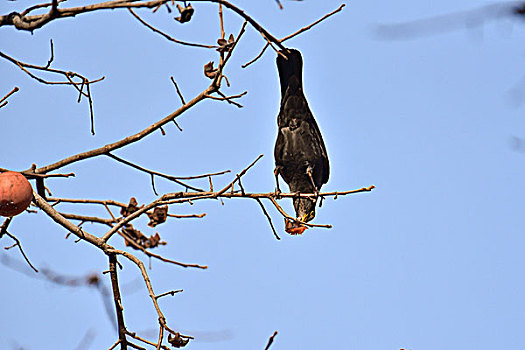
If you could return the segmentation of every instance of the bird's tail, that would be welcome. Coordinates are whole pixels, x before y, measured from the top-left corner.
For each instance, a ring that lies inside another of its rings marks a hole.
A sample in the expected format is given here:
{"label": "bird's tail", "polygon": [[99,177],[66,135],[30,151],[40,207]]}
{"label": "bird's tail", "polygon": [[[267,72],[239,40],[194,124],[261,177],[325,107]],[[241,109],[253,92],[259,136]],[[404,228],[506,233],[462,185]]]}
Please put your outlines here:
{"label": "bird's tail", "polygon": [[280,80],[281,92],[283,98],[292,77],[296,78],[300,88],[302,85],[302,69],[303,63],[301,54],[298,50],[294,49],[288,49],[287,53],[284,49],[279,52],[288,58],[286,59],[279,54],[277,57],[277,64],[279,75]]}

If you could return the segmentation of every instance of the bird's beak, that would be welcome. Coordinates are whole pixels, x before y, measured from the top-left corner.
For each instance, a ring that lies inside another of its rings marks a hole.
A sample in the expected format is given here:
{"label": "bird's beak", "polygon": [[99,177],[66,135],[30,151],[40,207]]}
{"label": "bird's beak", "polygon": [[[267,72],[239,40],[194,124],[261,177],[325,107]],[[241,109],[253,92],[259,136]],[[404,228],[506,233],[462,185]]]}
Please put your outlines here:
{"label": "bird's beak", "polygon": [[307,222],[311,220],[315,217],[315,215],[314,211],[312,211],[307,214],[306,214],[301,217],[300,217],[296,219],[302,222]]}

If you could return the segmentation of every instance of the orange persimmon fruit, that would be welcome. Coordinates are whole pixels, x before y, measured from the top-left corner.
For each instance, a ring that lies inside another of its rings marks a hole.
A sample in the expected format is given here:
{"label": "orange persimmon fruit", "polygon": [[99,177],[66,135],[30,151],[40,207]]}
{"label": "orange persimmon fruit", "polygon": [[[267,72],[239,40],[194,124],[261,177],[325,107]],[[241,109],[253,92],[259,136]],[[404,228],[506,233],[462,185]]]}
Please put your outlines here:
{"label": "orange persimmon fruit", "polygon": [[33,191],[31,186],[27,179],[21,174],[17,172],[8,171],[6,172],[0,173],[0,216],[14,216],[20,214],[29,206],[33,196]]}

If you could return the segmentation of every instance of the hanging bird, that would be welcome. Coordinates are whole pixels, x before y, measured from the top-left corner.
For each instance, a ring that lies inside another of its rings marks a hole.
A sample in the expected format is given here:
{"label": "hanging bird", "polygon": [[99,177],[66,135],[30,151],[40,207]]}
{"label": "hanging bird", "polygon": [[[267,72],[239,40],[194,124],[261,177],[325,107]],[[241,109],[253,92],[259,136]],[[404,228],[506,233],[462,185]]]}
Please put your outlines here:
{"label": "hanging bird", "polygon": [[[277,65],[279,74],[281,90],[281,103],[278,118],[278,133],[274,152],[276,168],[274,172],[276,177],[277,187],[277,192],[280,192],[278,178],[279,174],[289,186],[291,192],[310,193],[319,193],[321,186],[329,180],[329,162],[325,146],[319,128],[309,107],[303,91],[302,80],[302,60],[301,53],[293,48],[286,50],[281,50],[277,58]],[[315,208],[318,197],[310,198],[299,197],[293,199],[297,220],[307,222],[315,218]],[[291,230],[300,226],[287,223],[287,231],[298,232]],[[286,60],[281,54],[287,57]]]}

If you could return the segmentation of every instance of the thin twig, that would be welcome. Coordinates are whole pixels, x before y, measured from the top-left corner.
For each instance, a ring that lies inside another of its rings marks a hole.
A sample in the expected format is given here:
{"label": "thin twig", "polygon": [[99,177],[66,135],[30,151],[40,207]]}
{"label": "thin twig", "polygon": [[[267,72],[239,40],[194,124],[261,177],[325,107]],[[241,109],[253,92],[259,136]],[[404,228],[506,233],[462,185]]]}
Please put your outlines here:
{"label": "thin twig", "polygon": [[243,68],[245,68],[254,63],[260,58],[261,58],[264,53],[269,46],[269,43],[267,42],[264,47],[263,47],[258,55],[250,61],[240,66]]}
{"label": "thin twig", "polygon": [[278,241],[280,238],[277,233],[270,216],[267,211],[262,202],[259,198],[254,199],[257,201],[261,208],[264,214],[267,218],[268,220],[274,235]]}
{"label": "thin twig", "polygon": [[[113,249],[108,251],[108,253],[113,253],[117,254],[122,255],[134,263],[140,270],[147,288],[148,292],[158,316],[158,320],[160,325],[159,334],[159,338],[157,344],[157,348],[160,349],[162,343],[163,337],[163,330],[164,328],[171,333],[176,334],[173,330],[167,326],[166,319],[161,310],[158,304],[157,298],[155,296],[151,282],[146,269],[143,263],[138,258],[131,254],[125,251]],[[193,339],[193,337],[185,336],[186,338]]]}
{"label": "thin twig", "polygon": [[85,84],[87,92],[87,96],[89,104],[90,113],[90,117],[91,131],[92,135],[95,135],[94,120],[93,102],[92,100],[90,88],[90,82],[83,80],[83,84]]}
{"label": "thin twig", "polygon": [[119,235],[121,235],[126,241],[127,242],[136,249],[140,250],[146,255],[149,257],[152,257],[164,262],[170,263],[179,266],[186,268],[194,268],[205,269],[209,268],[205,265],[192,264],[188,264],[179,262],[169,259],[165,258],[160,255],[151,252],[143,247],[125,234],[120,231],[119,230]]}
{"label": "thin twig", "polygon": [[[15,244],[9,248],[9,249],[15,246],[19,246],[18,247],[21,253],[25,260],[32,269],[37,273],[39,272],[33,265],[28,258],[23,249],[21,245],[19,240],[13,235],[6,231],[5,230],[5,234],[15,241]],[[8,249],[8,248],[4,248],[7,249]],[[1,234],[0,236],[1,238]]]}
{"label": "thin twig", "polygon": [[120,343],[120,339],[116,341],[108,350],[112,350],[116,348]]}
{"label": "thin twig", "polygon": [[155,298],[158,299],[165,296],[169,295],[173,296],[178,293],[183,292],[183,290],[181,289],[177,290],[174,290],[163,293],[159,295],[156,295]]}
{"label": "thin twig", "polygon": [[60,212],[61,215],[65,218],[71,220],[78,220],[84,222],[98,223],[110,226],[111,226],[118,221],[115,218],[111,219],[107,219],[99,217],[89,216],[67,213]]}
{"label": "thin twig", "polygon": [[[294,33],[282,38],[277,40],[282,43],[308,30],[328,18],[342,10],[346,4],[343,3],[335,10],[327,14],[318,20],[309,25],[302,28]],[[263,55],[266,50],[271,44],[269,40],[268,41],[255,58],[241,66],[243,69],[254,63]]]}
{"label": "thin twig", "polygon": [[347,5],[343,3],[335,10],[327,14],[318,20],[309,25],[302,28],[294,33],[287,36],[279,40],[283,42],[292,38],[310,29],[314,26],[318,24],[328,18],[342,10],[342,9]]}
{"label": "thin twig", "polygon": [[[10,92],[0,99],[0,108],[6,105],[7,105],[7,101],[6,101],[10,96],[20,90],[19,89],[19,88],[15,86]],[[6,102],[4,103],[3,103],[4,101]]]}
{"label": "thin twig", "polygon": [[270,197],[269,199],[279,212],[287,219],[300,224],[303,225],[311,227],[328,228],[332,228],[332,225],[313,224],[309,223],[303,222],[295,218],[294,218],[286,213],[273,197]]}
{"label": "thin twig", "polygon": [[176,91],[183,105],[187,104],[186,103],[178,86],[176,82],[173,77],[173,76],[170,77],[176,89]]}
{"label": "thin twig", "polygon": [[[53,3],[43,3],[45,4],[41,4],[33,6],[27,9],[20,14],[23,16],[24,16],[33,11],[37,9],[48,7],[53,5]],[[58,0],[58,3],[61,3],[66,1],[68,0]]]}
{"label": "thin twig", "polygon": [[122,208],[126,208],[127,204],[111,200],[103,200],[83,199],[65,198],[61,198],[49,197],[47,200],[50,202],[55,202],[55,204],[63,202],[64,203],[90,204],[100,204],[105,206],[110,205],[116,206]]}
{"label": "thin twig", "polygon": [[87,83],[94,83],[99,82],[105,79],[105,77],[90,81],[86,78],[79,74],[74,72],[69,71],[65,71],[52,68],[47,68],[43,66],[39,66],[25,63],[15,59],[0,51],[0,56],[16,65],[26,73],[39,82],[44,84],[53,85],[74,85],[77,83],[72,83],[69,81],[57,81],[59,82],[49,81],[41,78],[28,71],[28,69],[33,69],[62,75],[66,77],[74,77],[82,79],[86,79]]}
{"label": "thin twig", "polygon": [[45,67],[46,69],[49,68],[54,59],[54,52],[53,41],[54,40],[50,39],[50,49],[51,55],[50,53],[50,58],[47,63]]}
{"label": "thin twig", "polygon": [[[134,333],[128,331],[129,332],[127,334],[131,337],[135,339],[143,342],[149,345],[157,347],[157,344],[146,339],[142,338]],[[161,344],[160,349],[167,350],[173,350],[164,345],[162,345]]]}
{"label": "thin twig", "polygon": [[181,218],[202,218],[206,216],[206,213],[201,213],[203,214],[189,214],[185,215],[181,214],[168,214],[167,213],[168,217]]}
{"label": "thin twig", "polygon": [[278,333],[278,331],[275,331],[271,337],[270,337],[266,346],[264,350],[268,350],[272,344],[274,340],[274,339]]}
{"label": "thin twig", "polygon": [[33,196],[35,204],[43,211],[53,220],[60,225],[64,227],[79,238],[85,240],[90,243],[98,247],[103,250],[108,248],[109,246],[102,240],[100,238],[86,232],[69,221],[65,218],[58,212],[45,200],[35,191],[33,191]]}
{"label": "thin twig", "polygon": [[195,47],[206,48],[210,49],[217,48],[217,46],[194,43],[182,41],[174,38],[154,27],[145,21],[141,18],[130,8],[128,8],[129,12],[141,23],[148,28],[157,33],[161,35],[168,40],[174,42],[178,44]]}
{"label": "thin twig", "polygon": [[177,178],[173,176],[168,175],[158,172],[150,170],[123,159],[108,152],[106,155],[111,158],[121,163],[125,164],[143,172],[145,172],[149,174],[153,177],[154,175],[165,178],[178,184],[196,191],[203,191],[203,190],[184,183]]}
{"label": "thin twig", "polygon": [[222,4],[219,3],[219,12],[220,24],[221,34],[220,38],[223,39],[225,38],[224,24],[223,17]]}
{"label": "thin twig", "polygon": [[12,217],[7,217],[4,221],[2,225],[0,227],[0,239],[1,239],[3,235],[7,232],[7,229],[10,224],[12,220]]}
{"label": "thin twig", "polygon": [[242,106],[243,105],[231,100],[240,98],[248,93],[245,90],[243,93],[236,95],[227,96],[222,93],[221,91],[217,91],[218,94],[222,96],[221,97],[217,97],[212,95],[207,95],[208,98],[221,101],[225,101],[238,107],[240,108],[244,107]]}
{"label": "thin twig", "polygon": [[172,120],[185,112],[199,102],[206,98],[206,95],[214,91],[214,87],[210,86],[193,99],[170,114],[157,122],[137,133],[115,142],[86,152],[81,153],[68,157],[50,165],[35,169],[35,173],[47,173],[51,171],[81,160],[92,158],[115,150],[136,142],[139,141],[146,136],[152,133],[165,124],[172,121]]}

